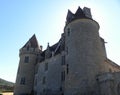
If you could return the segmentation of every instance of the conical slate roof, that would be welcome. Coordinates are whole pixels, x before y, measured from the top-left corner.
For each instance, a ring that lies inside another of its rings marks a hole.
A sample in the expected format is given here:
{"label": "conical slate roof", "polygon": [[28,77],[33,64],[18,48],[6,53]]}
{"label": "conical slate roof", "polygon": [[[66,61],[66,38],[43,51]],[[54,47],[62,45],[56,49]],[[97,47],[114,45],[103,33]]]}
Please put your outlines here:
{"label": "conical slate roof", "polygon": [[85,15],[83,11],[79,6],[75,14],[76,19],[77,18],[80,17],[78,18],[85,17]]}
{"label": "conical slate roof", "polygon": [[35,48],[39,48],[39,45],[36,37],[35,34],[29,39],[29,40],[23,47],[23,48],[27,46],[28,46],[29,43],[30,47]]}
{"label": "conical slate roof", "polygon": [[82,18],[88,19],[92,19],[91,13],[89,8],[85,7],[83,8],[85,9],[81,9],[79,6],[77,10],[74,14],[69,10],[68,11],[66,19],[66,24],[67,24],[74,20],[79,19],[84,19]]}
{"label": "conical slate roof", "polygon": [[67,19],[72,17],[73,16],[75,15],[69,10],[68,11],[66,19],[67,17]]}

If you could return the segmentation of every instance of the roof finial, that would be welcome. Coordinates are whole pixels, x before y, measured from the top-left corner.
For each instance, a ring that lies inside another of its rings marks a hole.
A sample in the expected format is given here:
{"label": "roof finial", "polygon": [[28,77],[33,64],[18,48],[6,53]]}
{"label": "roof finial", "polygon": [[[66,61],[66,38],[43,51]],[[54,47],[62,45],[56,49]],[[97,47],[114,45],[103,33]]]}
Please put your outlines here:
{"label": "roof finial", "polygon": [[49,46],[49,41],[48,43],[48,48]]}
{"label": "roof finial", "polygon": [[47,49],[49,49],[50,48],[49,43],[48,41]]}

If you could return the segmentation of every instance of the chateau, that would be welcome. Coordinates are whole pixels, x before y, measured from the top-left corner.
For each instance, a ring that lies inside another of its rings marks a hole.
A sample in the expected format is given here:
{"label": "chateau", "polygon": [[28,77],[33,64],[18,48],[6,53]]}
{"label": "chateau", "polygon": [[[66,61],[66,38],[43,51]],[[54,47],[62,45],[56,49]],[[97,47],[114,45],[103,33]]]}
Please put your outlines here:
{"label": "chateau", "polygon": [[107,57],[105,47],[105,43],[104,39],[99,36],[99,30],[100,26],[99,25],[92,17],[91,12],[89,8],[85,7],[82,9],[79,7],[75,13],[72,13],[69,9],[67,14],[65,27],[60,39],[57,43],[52,46],[48,45],[46,50],[42,50],[42,46],[38,44],[38,42],[35,35],[33,35],[25,45],[20,49],[20,53],[19,54],[20,58],[16,81],[14,92],[14,95],[120,95],[120,66],[115,63],[109,59]]}

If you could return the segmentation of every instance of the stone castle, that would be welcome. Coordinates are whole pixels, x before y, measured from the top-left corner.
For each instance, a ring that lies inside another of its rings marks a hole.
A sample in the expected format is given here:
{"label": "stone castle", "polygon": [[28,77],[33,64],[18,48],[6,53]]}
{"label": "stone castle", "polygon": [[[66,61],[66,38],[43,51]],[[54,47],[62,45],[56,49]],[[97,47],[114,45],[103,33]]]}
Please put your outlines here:
{"label": "stone castle", "polygon": [[99,36],[99,24],[94,20],[93,19],[89,8],[85,7],[82,9],[79,7],[74,15],[69,9],[67,14],[65,27],[60,39],[57,43],[52,46],[48,45],[46,50],[42,50],[42,46],[39,45],[35,35],[32,36],[29,40],[20,50],[19,57],[20,55],[20,60],[17,75],[15,87],[14,91],[14,95],[120,95],[120,66],[115,63],[109,59],[107,57],[105,47],[105,43],[104,39]]}

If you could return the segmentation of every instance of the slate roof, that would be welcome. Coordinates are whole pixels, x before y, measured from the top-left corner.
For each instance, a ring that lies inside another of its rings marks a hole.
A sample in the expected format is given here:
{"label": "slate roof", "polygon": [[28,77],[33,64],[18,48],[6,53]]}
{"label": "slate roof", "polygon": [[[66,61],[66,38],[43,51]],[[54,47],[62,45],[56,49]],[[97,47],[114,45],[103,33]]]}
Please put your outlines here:
{"label": "slate roof", "polygon": [[91,19],[93,18],[89,18],[89,17],[85,15],[84,11],[79,7],[78,8],[77,10],[74,15],[69,9],[68,11],[66,19],[66,24],[67,24],[74,20],[79,19],[86,18],[87,19]]}
{"label": "slate roof", "polygon": [[30,42],[30,47],[35,48],[40,48],[37,40],[35,34],[29,39],[29,40],[23,47],[23,48],[26,47]]}

